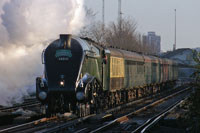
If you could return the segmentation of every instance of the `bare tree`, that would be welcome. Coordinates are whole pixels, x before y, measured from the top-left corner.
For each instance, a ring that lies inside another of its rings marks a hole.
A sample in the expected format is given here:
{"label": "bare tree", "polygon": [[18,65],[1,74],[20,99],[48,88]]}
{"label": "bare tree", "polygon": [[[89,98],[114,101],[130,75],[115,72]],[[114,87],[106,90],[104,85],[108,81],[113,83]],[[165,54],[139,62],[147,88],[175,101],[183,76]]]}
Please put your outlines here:
{"label": "bare tree", "polygon": [[121,26],[119,26],[119,23],[112,22],[107,28],[106,31],[106,37],[105,35],[106,43],[107,45],[121,48],[126,49],[137,51],[138,51],[138,35],[136,31],[137,26],[136,22],[131,19],[127,18],[129,19],[122,19],[120,23]]}
{"label": "bare tree", "polygon": [[143,42],[143,40],[142,36],[139,32],[135,31],[137,30],[137,24],[133,19],[127,18],[121,19],[120,23],[115,22],[111,22],[109,25],[105,25],[105,27],[101,21],[95,21],[95,19],[96,13],[95,13],[90,9],[86,8],[86,17],[92,22],[88,23],[85,27],[84,26],[80,33],[80,36],[90,38],[98,43],[103,44],[104,44],[109,47],[110,46],[127,50],[132,51],[141,52],[146,54],[150,54],[154,53],[153,48],[152,48],[147,44]]}
{"label": "bare tree", "polygon": [[105,43],[104,34],[105,34],[103,29],[102,28],[102,22],[95,22],[83,28],[80,33],[81,36],[90,38],[98,43],[104,44]]}
{"label": "bare tree", "polygon": [[95,21],[95,18],[96,14],[93,10],[86,7],[85,9],[86,11],[86,18],[90,21],[85,25],[87,26],[84,26],[80,32],[80,34],[79,35],[83,37],[87,37],[90,38],[98,43],[105,43],[103,26],[103,23],[99,21]]}

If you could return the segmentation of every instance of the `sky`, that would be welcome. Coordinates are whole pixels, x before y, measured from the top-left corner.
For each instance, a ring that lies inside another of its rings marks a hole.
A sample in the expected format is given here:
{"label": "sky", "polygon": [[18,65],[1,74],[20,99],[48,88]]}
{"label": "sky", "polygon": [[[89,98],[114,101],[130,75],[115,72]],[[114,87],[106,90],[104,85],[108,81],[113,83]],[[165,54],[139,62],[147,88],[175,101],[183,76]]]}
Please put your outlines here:
{"label": "sky", "polygon": [[[142,0],[122,0],[122,13],[123,13],[122,17],[129,17],[135,20],[138,26],[137,30],[142,34],[147,34],[148,31],[155,31],[157,35],[161,35],[161,51],[173,50],[174,39],[175,15],[174,9],[176,9],[177,19],[177,48],[193,48],[200,47],[200,0]],[[112,21],[116,21],[118,17],[118,0],[105,0],[105,20],[107,24]],[[92,10],[97,13],[96,18],[98,20],[102,20],[102,0],[85,0],[85,5]]]}

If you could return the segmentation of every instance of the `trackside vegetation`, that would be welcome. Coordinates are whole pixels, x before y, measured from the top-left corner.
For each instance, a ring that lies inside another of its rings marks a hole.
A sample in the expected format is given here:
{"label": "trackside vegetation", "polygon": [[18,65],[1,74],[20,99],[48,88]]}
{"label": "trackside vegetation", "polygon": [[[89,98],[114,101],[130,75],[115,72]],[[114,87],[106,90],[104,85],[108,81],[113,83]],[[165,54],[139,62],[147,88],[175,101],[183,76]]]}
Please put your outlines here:
{"label": "trackside vegetation", "polygon": [[200,131],[200,52],[194,51],[193,54],[194,61],[198,64],[195,65],[196,71],[190,76],[194,78],[195,78],[194,89],[196,90],[192,94],[188,99],[183,108],[184,108],[189,111],[186,113],[181,117],[179,123],[180,121],[181,125],[185,127],[188,132],[195,133],[199,133]]}

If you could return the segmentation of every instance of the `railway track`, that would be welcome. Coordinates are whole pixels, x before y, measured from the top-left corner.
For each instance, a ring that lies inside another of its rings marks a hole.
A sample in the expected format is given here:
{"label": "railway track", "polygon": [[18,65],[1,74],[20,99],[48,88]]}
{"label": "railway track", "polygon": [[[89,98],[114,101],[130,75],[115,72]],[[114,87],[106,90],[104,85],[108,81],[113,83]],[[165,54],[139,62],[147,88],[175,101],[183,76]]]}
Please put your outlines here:
{"label": "railway track", "polygon": [[8,133],[14,132],[12,133],[16,132],[19,132],[21,129],[21,131],[26,128],[31,128],[29,127],[36,123],[41,121],[43,119],[38,119],[40,120],[37,120],[27,123],[15,126],[0,130],[0,133],[5,133],[3,132]]}
{"label": "railway track", "polygon": [[[0,130],[0,132],[11,132],[9,133],[16,132],[51,132],[64,132],[64,131],[80,133],[78,132],[101,132],[105,130],[106,129],[108,129],[114,125],[118,124],[121,119],[122,122],[124,118],[124,121],[128,117],[133,115],[153,106],[153,105],[157,103],[157,104],[161,102],[186,91],[188,88],[187,89],[177,92],[174,94],[161,99],[154,102],[141,108],[134,111],[135,112],[130,113],[127,115],[122,116],[105,124],[94,129],[94,125],[93,128],[90,128],[91,124],[87,125],[88,124],[84,125],[93,117],[96,117],[96,115],[90,115],[85,117],[79,118],[76,117],[72,118],[66,117],[68,118],[61,118],[55,117],[57,118],[51,118],[48,120],[47,118],[43,118],[35,121],[8,128]],[[149,99],[153,97],[151,96],[152,97],[148,97],[134,101],[118,107],[105,111],[106,114],[111,113],[115,113],[125,108],[134,104],[141,103],[144,101]],[[103,114],[99,114],[97,115],[101,115]]]}
{"label": "railway track", "polygon": [[[154,108],[154,106],[161,104],[169,99],[174,99],[172,98],[178,95],[186,92],[189,91],[189,88],[187,88],[185,89],[180,91],[173,94],[160,99],[154,102],[144,106],[130,113],[117,118],[109,122],[105,123],[102,125],[94,129],[88,129],[88,131],[92,133],[103,132],[109,132],[113,130],[116,131],[120,130],[119,128],[118,128],[120,124],[127,123],[131,121],[131,119],[135,118],[138,114],[144,113],[150,109]],[[144,121],[140,126],[136,127],[133,129],[128,131],[124,131],[125,132],[130,132],[134,133],[139,132],[143,132],[145,131],[161,118],[161,117],[165,115],[170,111],[181,103],[182,99],[179,99],[178,101],[157,115],[153,116],[150,118]],[[126,129],[130,128],[132,125],[131,126],[130,123],[126,125]],[[122,131],[123,133],[123,130],[120,131]]]}
{"label": "railway track", "polygon": [[48,118],[43,118],[30,122],[23,124],[22,124],[15,126],[0,130],[0,133],[14,133],[18,132],[23,133],[31,132],[46,133],[52,133],[57,131],[61,131],[68,130],[69,128],[74,126],[86,120],[95,115],[89,115],[84,117],[78,118],[60,118],[56,117]]}
{"label": "railway track", "polygon": [[143,133],[149,130],[163,118],[170,112],[178,106],[185,100],[187,99],[187,97],[183,100],[178,101],[172,105],[162,112],[155,116],[151,118],[146,122],[142,125],[132,132],[132,133],[136,133],[139,132]]}
{"label": "railway track", "polygon": [[[63,125],[58,125],[54,128],[46,129],[41,132],[65,132],[63,131],[79,133],[90,132],[104,132],[104,129],[106,129],[113,126],[114,125],[120,121],[118,120],[126,120],[128,116],[125,117],[121,116],[123,117],[119,117],[119,119],[114,119],[116,120],[111,121],[106,124],[95,129],[93,128],[94,126],[95,128],[96,122],[93,123],[89,122],[89,124],[86,122],[82,121],[79,123],[74,123],[76,124],[70,123],[66,123]],[[144,107],[135,111],[136,112],[138,113],[144,109],[144,110],[148,108],[149,108],[155,104],[157,104],[179,94],[184,92],[188,90],[188,88],[184,90],[182,90],[164,98],[162,98],[150,104]],[[105,112],[108,113],[115,112],[115,113],[119,111],[117,110],[122,110],[123,108],[127,106],[131,106],[131,104],[136,104],[142,102],[142,99],[140,99],[140,100],[129,103],[122,106],[111,109]],[[88,118],[90,122],[90,118],[88,116]],[[93,117],[97,117],[97,114],[96,116]],[[147,97],[146,100],[148,99]],[[129,115],[132,113],[128,114]]]}
{"label": "railway track", "polygon": [[22,104],[18,104],[11,107],[2,107],[0,108],[0,112],[12,112],[20,108],[26,109],[32,107],[39,106],[40,104],[40,102],[35,98],[28,98],[30,99],[25,99],[23,103]]}

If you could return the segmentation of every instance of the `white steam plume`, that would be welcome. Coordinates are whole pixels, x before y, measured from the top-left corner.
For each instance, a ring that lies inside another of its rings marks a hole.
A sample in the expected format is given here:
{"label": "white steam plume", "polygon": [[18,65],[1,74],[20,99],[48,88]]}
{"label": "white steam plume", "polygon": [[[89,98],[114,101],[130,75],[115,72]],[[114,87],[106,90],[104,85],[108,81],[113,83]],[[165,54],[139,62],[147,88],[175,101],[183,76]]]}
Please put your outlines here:
{"label": "white steam plume", "polygon": [[0,105],[10,105],[12,100],[19,100],[23,95],[27,95],[27,90],[35,91],[35,78],[43,73],[43,69],[41,63],[41,53],[46,44],[50,41],[59,37],[59,34],[68,33],[73,34],[77,34],[83,25],[85,15],[83,6],[84,0],[1,0],[0,3],[0,64]]}

